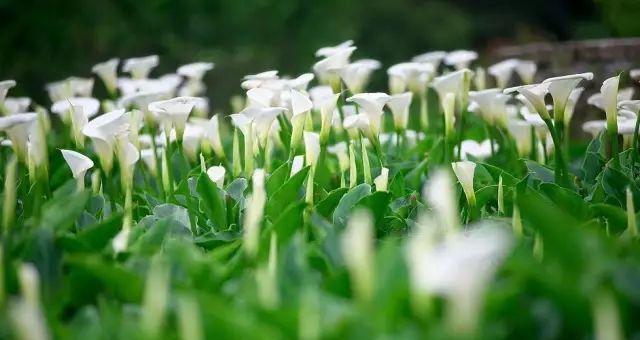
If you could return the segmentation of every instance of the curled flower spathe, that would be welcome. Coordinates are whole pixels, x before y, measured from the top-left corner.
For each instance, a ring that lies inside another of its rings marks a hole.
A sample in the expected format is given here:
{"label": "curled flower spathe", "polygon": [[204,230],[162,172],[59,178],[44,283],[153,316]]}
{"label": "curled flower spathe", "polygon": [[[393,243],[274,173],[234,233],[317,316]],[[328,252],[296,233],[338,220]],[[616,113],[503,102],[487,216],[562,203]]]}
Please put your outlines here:
{"label": "curled flower spathe", "polygon": [[132,58],[125,60],[122,68],[123,72],[130,73],[134,79],[146,79],[153,68],[155,68],[159,63],[159,57],[156,55],[149,55],[151,56]]}
{"label": "curled flower spathe", "polygon": [[394,125],[396,130],[400,131],[406,129],[408,123],[409,113],[409,108],[411,104],[413,94],[409,92],[399,94],[390,96],[386,104],[389,108],[393,116]]}
{"label": "curled flower spathe", "polygon": [[183,135],[186,123],[190,114],[197,102],[201,101],[201,98],[193,97],[177,97],[172,99],[153,102],[148,105],[148,110],[155,114],[164,127],[166,133],[168,134],[171,128],[175,128],[178,139],[181,140]]}
{"label": "curled flower spathe", "polygon": [[470,206],[475,206],[475,193],[473,185],[476,163],[469,161],[461,161],[452,163],[452,167],[455,174],[462,187],[468,202]]}
{"label": "curled flower spathe", "polygon": [[104,84],[108,92],[112,95],[116,94],[118,80],[117,77],[117,70],[119,63],[119,58],[113,58],[109,60],[92,66],[92,72],[96,74],[100,78]]}
{"label": "curled flower spathe", "polygon": [[224,187],[224,182],[226,171],[225,167],[221,166],[213,166],[208,169],[207,170],[207,174],[209,178],[212,182],[216,183],[217,187],[221,189]]}

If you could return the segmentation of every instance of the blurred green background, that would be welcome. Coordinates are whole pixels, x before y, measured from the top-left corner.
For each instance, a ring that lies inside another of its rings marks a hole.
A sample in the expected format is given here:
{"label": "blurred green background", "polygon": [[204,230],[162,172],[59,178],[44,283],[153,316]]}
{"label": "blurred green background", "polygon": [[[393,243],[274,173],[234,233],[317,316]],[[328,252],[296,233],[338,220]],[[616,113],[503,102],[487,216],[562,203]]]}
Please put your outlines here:
{"label": "blurred green background", "polygon": [[[314,59],[314,51],[319,47],[353,39],[358,47],[355,58],[368,57],[381,60],[385,66],[405,60],[416,54],[434,49],[472,48],[486,53],[500,46],[530,42],[631,36],[640,34],[640,0],[536,0],[524,1],[437,0],[429,1],[407,0],[228,0],[0,0],[0,79],[14,78],[20,84],[10,95],[28,95],[42,103],[47,103],[44,84],[71,76],[90,76],[91,65],[115,56],[122,58],[152,54],[160,54],[161,64],[152,75],[173,72],[180,64],[196,61],[213,61],[217,67],[205,77],[214,111],[226,110],[228,96],[240,92],[239,84],[241,76],[269,69],[278,69],[283,74],[298,74],[309,71]],[[384,84],[384,71],[378,71],[372,86],[382,88]]]}

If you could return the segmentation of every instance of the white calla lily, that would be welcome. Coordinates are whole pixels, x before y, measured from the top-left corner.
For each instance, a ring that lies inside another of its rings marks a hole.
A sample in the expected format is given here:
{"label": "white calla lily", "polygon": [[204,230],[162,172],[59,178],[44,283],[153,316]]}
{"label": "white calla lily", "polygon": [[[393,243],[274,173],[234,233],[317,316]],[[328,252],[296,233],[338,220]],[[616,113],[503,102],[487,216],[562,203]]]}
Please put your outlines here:
{"label": "white calla lily", "polygon": [[67,164],[71,170],[74,178],[78,181],[78,189],[81,190],[84,188],[84,177],[86,172],[94,166],[94,162],[88,157],[76,151],[60,149],[61,152]]}
{"label": "white calla lily", "polygon": [[528,122],[519,120],[512,120],[508,122],[507,128],[510,134],[515,140],[518,153],[522,158],[529,155],[532,149],[531,134],[531,126]]}
{"label": "white calla lily", "polygon": [[438,94],[440,102],[442,108],[444,108],[444,101],[447,93],[451,93],[455,96],[461,110],[466,107],[468,98],[467,99],[471,77],[474,73],[468,69],[461,69],[435,78],[431,85],[436,91]]}
{"label": "white calla lily", "polygon": [[304,167],[305,157],[304,155],[298,155],[293,158],[291,166],[290,177],[292,177],[297,173]]}
{"label": "white calla lily", "polygon": [[61,100],[54,103],[51,108],[51,112],[52,112],[60,116],[61,120],[64,122],[70,122],[71,117],[72,109],[80,107],[82,112],[87,119],[91,118],[97,114],[100,108],[100,103],[97,99],[90,97],[75,97],[71,98],[66,98]]}
{"label": "white calla lily", "polygon": [[593,138],[597,137],[600,133],[602,131],[606,129],[607,121],[605,120],[594,120],[592,121],[588,121],[582,124],[582,130],[585,132],[590,134]]}
{"label": "white calla lily", "polygon": [[368,210],[357,210],[350,217],[345,231],[342,236],[341,242],[341,246],[343,257],[351,278],[354,292],[356,296],[364,301],[369,300],[372,296],[374,289],[374,260],[375,254],[373,224],[373,219]]}
{"label": "white calla lily", "polygon": [[107,90],[111,95],[115,95],[117,88],[118,79],[117,78],[117,70],[119,63],[119,58],[113,58],[109,60],[92,66],[92,72],[96,74],[100,78],[104,84]]}
{"label": "white calla lily", "polygon": [[569,126],[570,122],[573,117],[574,111],[575,111],[575,107],[584,90],[581,86],[572,90],[568,98],[564,111],[565,126]]}
{"label": "white calla lily", "polygon": [[252,191],[245,201],[247,201],[246,212],[244,216],[243,237],[243,246],[247,256],[252,257],[256,256],[258,252],[260,231],[262,219],[264,215],[264,208],[266,201],[265,178],[265,171],[262,169],[256,169],[252,175]]}
{"label": "white calla lily", "polygon": [[109,112],[95,118],[87,123],[82,130],[83,134],[92,140],[94,150],[98,156],[103,169],[108,174],[113,166],[113,158],[115,145],[117,136],[126,132],[129,128],[128,118],[125,114],[125,110],[122,109]]}
{"label": "white calla lily", "polygon": [[295,89],[299,91],[306,91],[310,82],[316,77],[313,73],[305,73],[293,79],[287,80],[286,79],[284,87],[291,89]]}
{"label": "white calla lily", "polygon": [[436,218],[441,226],[443,226],[447,233],[451,234],[460,228],[459,214],[456,194],[455,192],[454,183],[449,171],[442,169],[436,169],[431,175],[423,190],[422,196],[433,210]]}
{"label": "white calla lily", "polygon": [[5,131],[12,143],[12,147],[20,160],[26,163],[27,159],[27,145],[32,124],[36,121],[38,116],[37,113],[22,113],[13,115],[0,117],[0,131]]}
{"label": "white calla lily", "polygon": [[369,118],[370,127],[373,137],[377,136],[380,131],[382,117],[384,113],[383,109],[385,105],[390,98],[389,94],[381,93],[360,93],[348,98],[347,97],[347,102],[353,102],[359,106]]}
{"label": "white calla lily", "polygon": [[221,189],[225,188],[224,187],[224,183],[226,172],[226,168],[222,166],[213,166],[208,169],[207,170],[207,174],[211,181],[215,183],[216,183],[217,187]]}
{"label": "white calla lily", "polygon": [[618,98],[619,76],[615,76],[607,79],[603,82],[600,92],[602,94],[603,106],[604,110],[606,114],[607,126],[607,130],[613,134],[617,134],[617,110]]}
{"label": "white calla lily", "polygon": [[205,73],[213,69],[215,64],[208,62],[195,62],[180,66],[177,70],[177,74],[190,79],[191,80],[199,81],[203,78]]}
{"label": "white calla lily", "polygon": [[307,116],[313,107],[313,103],[308,95],[294,89],[291,89],[290,93],[291,103],[291,115],[292,131],[291,142],[290,146],[293,153],[300,145],[302,138],[304,124]]}
{"label": "white calla lily", "polygon": [[537,71],[537,65],[534,61],[520,60],[516,66],[515,70],[518,75],[524,84],[532,84],[534,81],[535,75]]}
{"label": "white calla lily", "polygon": [[462,187],[468,202],[470,206],[474,207],[476,202],[475,195],[474,186],[473,186],[476,163],[469,161],[461,161],[452,163],[452,167],[455,174]]}
{"label": "white calla lily", "polygon": [[411,92],[406,92],[404,93],[390,96],[386,104],[389,108],[393,116],[394,126],[397,131],[405,130],[407,127],[409,115],[409,108],[411,104],[413,93]]}
{"label": "white calla lily", "polygon": [[448,53],[444,58],[444,63],[449,66],[453,66],[457,70],[461,70],[465,68],[468,68],[471,63],[478,58],[478,53],[474,51],[464,50],[453,51]]}
{"label": "white calla lily", "polygon": [[[497,149],[498,145],[497,144],[491,145],[491,141],[487,139],[481,142],[480,143],[474,140],[465,140],[461,142],[460,146],[461,148],[460,153],[462,160],[468,160],[470,155],[473,159],[483,160],[491,156],[493,152]],[[457,153],[457,146],[456,151]]]}
{"label": "white calla lily", "polygon": [[507,116],[507,108],[506,104],[510,97],[503,94],[501,89],[496,88],[479,91],[471,91],[469,94],[470,101],[476,104],[483,119],[490,124],[497,124],[503,126],[506,124]]}
{"label": "white calla lily", "polygon": [[342,80],[350,91],[354,94],[362,93],[368,82],[372,73],[381,67],[381,63],[379,61],[370,59],[364,59],[355,61],[339,69],[338,72]]}
{"label": "white calla lily", "polygon": [[125,60],[122,68],[123,72],[131,73],[132,78],[137,79],[144,79],[148,78],[149,72],[159,64],[159,57],[156,55],[151,55],[149,56],[132,58]]}
{"label": "white calla lily", "polygon": [[311,166],[315,166],[318,160],[320,153],[320,138],[319,134],[314,132],[305,131],[303,136],[305,147],[305,154],[306,164]]}
{"label": "white calla lily", "polygon": [[340,92],[340,79],[339,70],[348,65],[351,54],[355,51],[356,47],[346,47],[336,51],[313,65],[313,70],[321,84],[330,85],[335,92]]}
{"label": "white calla lily", "polygon": [[376,191],[381,191],[386,192],[387,190],[388,185],[389,169],[385,167],[383,167],[382,166],[380,175],[379,175],[374,179],[374,183],[376,187]]}
{"label": "white calla lily", "polygon": [[499,88],[505,88],[508,84],[516,67],[519,65],[520,61],[516,59],[507,59],[490,66],[487,70],[488,73],[495,78],[496,82],[496,86]]}
{"label": "white calla lily", "polygon": [[[27,97],[6,97],[4,101],[4,109],[6,114],[14,114],[23,112],[27,112],[32,102],[31,98]],[[1,104],[0,106],[0,112],[1,110]]]}
{"label": "white calla lily", "polygon": [[433,69],[436,70],[439,68],[440,64],[447,54],[445,51],[430,51],[432,52],[427,52],[416,56],[412,58],[412,61],[415,62],[432,65]]}
{"label": "white calla lily", "polygon": [[344,49],[352,47],[353,43],[354,43],[353,40],[348,40],[334,46],[324,47],[323,47],[319,49],[315,52],[316,57],[327,57],[332,55]]}
{"label": "white calla lily", "polygon": [[177,97],[168,100],[152,102],[148,106],[148,110],[156,115],[164,127],[166,133],[168,134],[171,128],[175,128],[178,140],[182,140],[184,129],[189,116],[196,103],[203,99],[196,97]]}
{"label": "white calla lily", "polygon": [[8,92],[12,87],[16,86],[16,81],[14,80],[2,80],[4,81],[0,81],[0,113],[5,114],[5,100],[7,96]]}
{"label": "white calla lily", "polygon": [[336,144],[327,147],[327,151],[331,154],[335,155],[337,157],[340,171],[343,172],[349,169],[349,162],[348,147],[346,142],[343,141]]}
{"label": "white calla lily", "polygon": [[545,79],[542,83],[547,84],[547,88],[553,99],[554,109],[554,119],[558,122],[564,122],[564,113],[569,97],[578,84],[583,80],[589,80],[593,79],[593,73],[587,73],[575,74]]}
{"label": "white calla lily", "polygon": [[542,83],[540,84],[526,85],[508,88],[503,91],[504,94],[511,94],[516,92],[522,95],[526,100],[528,105],[537,113],[544,119],[551,119],[545,103],[545,97],[548,92],[548,83]]}
{"label": "white calla lily", "polygon": [[420,95],[424,95],[428,84],[433,78],[435,74],[435,66],[429,63],[409,62],[392,65],[387,71],[389,78],[389,89],[391,94],[398,94],[409,90],[415,94]]}

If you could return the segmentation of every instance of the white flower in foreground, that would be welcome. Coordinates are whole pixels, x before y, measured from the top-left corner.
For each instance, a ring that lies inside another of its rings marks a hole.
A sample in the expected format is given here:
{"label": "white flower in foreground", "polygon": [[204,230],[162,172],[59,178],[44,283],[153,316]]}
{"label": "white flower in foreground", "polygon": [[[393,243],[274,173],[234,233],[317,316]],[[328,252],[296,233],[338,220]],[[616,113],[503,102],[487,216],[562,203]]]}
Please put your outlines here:
{"label": "white flower in foreground", "polygon": [[221,139],[219,125],[219,114],[214,114],[209,120],[205,133],[205,137],[208,141],[213,149],[216,156],[222,159],[226,158],[224,150]]}
{"label": "white flower in foreground", "polygon": [[318,57],[327,57],[347,48],[350,48],[353,44],[353,40],[348,40],[334,46],[324,47],[323,47],[317,50],[315,54]]}
{"label": "white flower in foreground", "polygon": [[452,168],[457,178],[461,185],[469,203],[472,207],[475,205],[474,177],[476,163],[469,161],[461,161],[452,163]]}
{"label": "white flower in foreground", "polygon": [[384,114],[383,107],[391,97],[387,94],[383,93],[360,93],[348,98],[347,97],[347,102],[354,102],[360,107],[369,118],[370,126],[373,136],[376,136],[380,132],[382,115]]}
{"label": "white flower in foreground", "polygon": [[101,79],[109,93],[113,95],[116,92],[118,80],[117,77],[117,70],[119,63],[119,58],[113,58],[109,60],[92,66],[92,72],[96,74]]}
{"label": "white flower in foreground", "polygon": [[159,63],[159,57],[156,55],[149,55],[151,56],[132,58],[125,60],[122,68],[123,72],[131,73],[132,78],[137,79],[146,79],[152,69],[156,67]]}
{"label": "white flower in foreground", "polygon": [[407,90],[407,89],[416,94],[424,95],[428,84],[433,78],[435,74],[435,68],[432,64],[413,62],[406,62],[391,66],[387,71],[389,78],[389,87],[391,94],[398,94]]}
{"label": "white flower in foreground", "polygon": [[290,177],[292,177],[302,169],[304,165],[305,157],[304,155],[298,155],[293,158],[292,164],[291,166]]}
{"label": "white flower in foreground", "polygon": [[531,138],[531,125],[527,122],[519,120],[512,120],[508,122],[507,128],[510,134],[515,140],[518,153],[521,157],[528,156],[531,151],[532,147]]}
{"label": "white flower in foreground", "polygon": [[5,131],[12,143],[12,146],[17,156],[21,161],[26,162],[27,158],[27,144],[32,125],[37,119],[37,113],[22,113],[13,115],[0,117],[0,131]]}
{"label": "white flower in foreground", "polygon": [[206,72],[211,70],[215,67],[213,63],[205,62],[196,62],[180,66],[177,70],[177,74],[193,80],[197,81],[201,80]]}
{"label": "white flower in foreground", "polygon": [[349,64],[349,59],[351,55],[356,48],[354,47],[345,47],[347,48],[340,49],[314,64],[313,70],[321,84],[330,85],[335,92],[340,92],[340,79],[339,70]]}
{"label": "white flower in foreground", "polygon": [[428,64],[432,65],[434,70],[437,70],[440,64],[447,54],[445,51],[433,51],[431,52],[427,52],[416,56],[412,58],[413,62]]}
{"label": "white flower in foreground", "polygon": [[336,144],[328,146],[327,151],[331,154],[335,155],[337,157],[340,171],[343,172],[349,169],[349,161],[348,148],[347,143],[343,141]]}
{"label": "white flower in foreground", "polygon": [[600,91],[602,95],[603,101],[603,106],[606,114],[607,126],[607,130],[612,131],[609,133],[616,134],[617,132],[617,111],[619,79],[619,76],[615,76],[607,79],[603,83]]}
{"label": "white flower in foreground", "polygon": [[305,154],[306,164],[311,166],[315,166],[319,157],[320,151],[320,138],[319,134],[314,132],[304,131],[304,135],[303,135],[305,147]]}
{"label": "white flower in foreground", "polygon": [[217,187],[221,189],[224,188],[224,182],[226,171],[225,167],[221,166],[213,166],[208,169],[207,170],[207,174],[211,181],[215,183],[216,183]]}
{"label": "white flower in foreground", "polygon": [[[492,150],[491,141],[487,139],[479,143],[474,140],[465,140],[461,142],[461,148],[460,152],[462,160],[467,160],[470,156],[476,159],[482,160],[487,158],[491,156]],[[494,149],[498,148],[498,144],[494,144]],[[458,151],[456,146],[456,152]]]}
{"label": "white flower in foreground", "polygon": [[78,152],[70,150],[60,149],[61,152],[67,164],[71,170],[74,178],[77,179],[83,178],[87,170],[91,169],[94,165],[93,161],[88,157]]}
{"label": "white flower in foreground", "polygon": [[354,292],[358,298],[366,301],[372,297],[374,286],[374,258],[375,254],[374,243],[373,220],[371,214],[366,210],[356,210],[349,219],[346,229],[343,234],[341,240],[341,247],[344,261],[349,272]]}
{"label": "white flower in foreground", "polygon": [[413,94],[410,92],[405,92],[405,93],[393,95],[389,98],[386,104],[392,112],[394,124],[396,130],[405,130],[407,126],[408,122],[409,114],[409,109],[412,99]]}
{"label": "white flower in foreground", "polygon": [[443,226],[447,232],[451,233],[460,228],[458,205],[453,181],[451,177],[450,172],[444,169],[439,169],[432,173],[424,188],[423,194],[423,198],[434,211],[436,218],[441,226]]}
{"label": "white flower in foreground", "polygon": [[378,176],[374,179],[374,183],[376,187],[376,191],[380,191],[387,192],[388,182],[389,169],[385,167],[383,167],[382,166],[380,175]]}
{"label": "white flower in foreground", "polygon": [[264,212],[264,207],[266,202],[265,179],[265,173],[263,169],[257,169],[253,172],[252,179],[252,192],[247,198],[246,212],[244,216],[243,239],[243,247],[246,254],[251,258],[257,255],[258,251],[261,222]]}
{"label": "white flower in foreground", "polygon": [[508,59],[497,63],[491,66],[486,71],[495,78],[496,82],[496,86],[499,88],[505,88],[508,84],[516,67],[519,65],[520,61],[516,59]]}
{"label": "white flower in foreground", "polygon": [[14,114],[23,112],[27,112],[32,102],[31,98],[27,97],[6,97],[4,103],[4,109],[6,114]]}
{"label": "white flower in foreground", "polygon": [[575,74],[545,79],[542,83],[547,84],[548,92],[552,95],[554,106],[554,117],[556,120],[561,119],[564,123],[564,113],[569,97],[578,84],[583,80],[589,80],[593,79],[593,73],[587,73]]}
{"label": "white flower in foreground", "polygon": [[424,239],[425,235],[414,235],[409,241],[407,249],[407,259],[412,286],[416,293],[429,296],[434,294],[445,297],[447,301],[447,317],[450,327],[457,332],[469,334],[473,333],[479,319],[485,290],[497,269],[503,260],[508,254],[512,244],[512,239],[506,231],[488,224],[482,224],[466,232],[456,234],[438,241],[429,239]]}
{"label": "white flower in foreground", "polygon": [[506,104],[510,97],[502,93],[502,90],[496,88],[479,91],[475,91],[469,92],[469,97],[471,102],[477,105],[483,119],[487,122],[491,124],[505,125],[507,118],[507,108]]}
{"label": "white flower in foreground", "polygon": [[368,82],[372,73],[381,67],[381,63],[379,61],[370,59],[363,59],[351,63],[339,69],[338,73],[349,90],[354,94],[361,93],[364,89]]}
{"label": "white flower in foreground", "polygon": [[456,70],[460,70],[466,68],[468,68],[471,63],[478,58],[477,52],[465,50],[458,50],[450,52],[445,56],[444,61],[446,65],[455,67]]}
{"label": "white flower in foreground", "polygon": [[516,66],[515,70],[518,75],[522,81],[526,84],[532,84],[534,81],[535,75],[537,71],[537,64],[533,61],[520,60]]}
{"label": "white flower in foreground", "polygon": [[90,97],[75,97],[71,98],[66,98],[61,100],[54,103],[51,108],[51,112],[58,114],[64,122],[70,122],[71,114],[74,108],[80,107],[82,110],[82,112],[86,118],[91,118],[97,114],[100,108],[100,103],[97,99]]}
{"label": "white flower in foreground", "polygon": [[178,140],[182,139],[185,126],[189,116],[196,103],[202,100],[201,98],[193,97],[177,97],[172,99],[153,102],[148,105],[149,112],[150,111],[156,115],[164,127],[165,133],[169,133],[170,129],[175,127]]}
{"label": "white flower in foreground", "polygon": [[511,94],[516,92],[522,95],[526,100],[530,106],[532,108],[544,119],[549,119],[551,118],[545,104],[545,97],[548,92],[548,83],[542,83],[540,84],[526,85],[509,88],[503,91],[504,94]]}

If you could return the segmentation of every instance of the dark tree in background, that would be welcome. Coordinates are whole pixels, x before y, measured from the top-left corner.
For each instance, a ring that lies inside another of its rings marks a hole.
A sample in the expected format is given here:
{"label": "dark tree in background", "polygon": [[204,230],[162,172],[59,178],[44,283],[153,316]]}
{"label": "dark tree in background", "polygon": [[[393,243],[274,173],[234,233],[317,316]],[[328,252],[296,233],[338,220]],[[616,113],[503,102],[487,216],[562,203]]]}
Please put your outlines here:
{"label": "dark tree in background", "polygon": [[[12,78],[20,82],[13,95],[26,94],[47,105],[44,83],[72,75],[87,76],[93,64],[115,56],[122,58],[152,54],[160,54],[161,64],[153,75],[173,72],[180,64],[199,60],[216,62],[216,69],[206,77],[214,112],[226,109],[227,99],[231,94],[239,93],[239,78],[243,75],[275,68],[283,74],[297,74],[307,71],[314,60],[313,53],[318,47],[354,38],[358,47],[355,57],[369,57],[379,59],[386,65],[402,61],[420,52],[435,49],[473,48],[485,52],[502,45],[544,40],[548,41],[622,36],[632,36],[640,32],[640,0],[603,0],[595,3],[589,0],[541,0],[523,1],[437,0],[429,1],[407,0],[179,0],[0,0],[0,79]],[[384,87],[384,72],[378,72],[373,86]]]}

